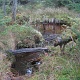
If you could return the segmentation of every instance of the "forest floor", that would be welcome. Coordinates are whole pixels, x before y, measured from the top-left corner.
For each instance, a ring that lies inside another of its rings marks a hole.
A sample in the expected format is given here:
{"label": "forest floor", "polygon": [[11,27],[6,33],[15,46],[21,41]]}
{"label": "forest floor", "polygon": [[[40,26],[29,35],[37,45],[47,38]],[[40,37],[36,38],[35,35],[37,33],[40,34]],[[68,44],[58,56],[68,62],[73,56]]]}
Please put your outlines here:
{"label": "forest floor", "polygon": [[[27,74],[23,75],[24,76],[20,76],[14,77],[16,76],[12,74],[11,69],[11,64],[14,58],[13,56],[7,56],[7,55],[6,51],[10,49],[14,49],[16,44],[15,41],[15,39],[19,41],[25,38],[25,36],[31,36],[31,38],[34,34],[38,34],[41,38],[41,33],[35,30],[31,27],[27,27],[27,29],[23,26],[31,26],[30,23],[31,22],[36,20],[37,19],[42,20],[48,18],[56,18],[65,20],[65,19],[70,22],[71,22],[72,26],[73,27],[77,29],[74,31],[78,32],[80,29],[80,17],[77,17],[78,14],[76,13],[74,14],[72,10],[72,12],[67,10],[66,8],[57,9],[55,8],[44,8],[36,10],[30,10],[20,6],[19,5],[16,24],[12,25],[10,24],[4,25],[6,26],[1,27],[0,38],[0,80],[11,80],[11,77],[14,80],[80,80],[80,57],[79,42],[77,39],[76,43],[77,44],[73,46],[75,47],[71,47],[71,46],[73,43],[74,42],[70,42],[70,43],[66,45],[65,50],[65,55],[62,55],[60,49],[58,45],[57,47],[51,46],[45,46],[47,47],[52,51],[48,53],[48,55],[43,56],[42,59],[42,63],[39,67],[39,70],[34,72],[33,74],[28,76]],[[30,21],[25,24],[24,25],[25,21],[22,21],[24,15],[26,15],[27,19],[29,16],[30,20]],[[6,17],[2,19],[5,20],[3,19],[7,20],[9,22],[11,17],[9,16],[8,18],[6,15]],[[15,71],[14,71],[17,76],[19,74]],[[70,35],[68,32],[66,34]],[[18,23],[20,24],[22,25],[18,25]],[[14,35],[12,33],[13,31]],[[5,22],[4,20],[3,22]],[[23,22],[20,22],[21,21]],[[33,45],[33,42],[32,43]]]}

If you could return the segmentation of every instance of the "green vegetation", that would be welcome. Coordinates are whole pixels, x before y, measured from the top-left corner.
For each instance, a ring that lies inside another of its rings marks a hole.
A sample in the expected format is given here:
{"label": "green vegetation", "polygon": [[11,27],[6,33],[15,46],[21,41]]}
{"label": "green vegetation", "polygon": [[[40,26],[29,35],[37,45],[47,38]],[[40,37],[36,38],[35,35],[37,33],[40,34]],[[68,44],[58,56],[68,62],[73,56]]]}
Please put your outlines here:
{"label": "green vegetation", "polygon": [[[41,6],[46,7],[66,7],[71,10],[76,10],[74,11],[80,12],[79,7],[80,9],[80,0],[34,0],[34,4],[32,4],[34,8],[35,7]],[[30,3],[32,3],[32,0],[31,1]]]}
{"label": "green vegetation", "polygon": [[[78,38],[75,42],[77,43],[71,42],[66,45],[65,52],[67,54],[63,55],[60,55],[60,51],[59,46],[57,47],[47,46],[52,52],[49,53],[49,56],[45,56],[42,60],[43,63],[41,64],[39,68],[39,72],[35,72],[30,78],[27,78],[27,75],[23,76],[24,78],[24,80],[80,80],[80,17],[76,17],[80,14],[77,12],[80,12],[80,1],[78,0],[43,0],[31,0],[25,5],[18,5],[18,7],[16,17],[16,21],[12,22],[12,17],[11,8],[9,4],[9,1],[6,5],[7,10],[6,10],[8,15],[6,16],[4,16],[3,11],[0,7],[0,55],[0,72],[5,73],[10,71],[10,66],[11,62],[7,59],[7,56],[4,57],[4,55],[7,55],[6,50],[10,49],[14,49],[16,44],[16,42],[18,42],[25,39],[25,38],[29,37],[31,38],[31,42],[34,43],[34,35],[38,35],[40,37],[41,41],[43,40],[42,35],[40,32],[33,28],[33,25],[32,27],[31,22],[38,20],[43,21],[45,19],[47,19],[56,18],[60,20],[64,20],[69,22],[71,23],[71,27],[69,26],[66,27],[70,28],[70,31],[67,30],[63,32],[64,36],[63,37],[69,36],[71,35],[71,31],[75,33],[78,37]],[[0,73],[1,78],[2,77]],[[3,3],[0,3],[1,4]],[[56,7],[58,8],[55,8]],[[1,0],[0,1],[1,2]]]}

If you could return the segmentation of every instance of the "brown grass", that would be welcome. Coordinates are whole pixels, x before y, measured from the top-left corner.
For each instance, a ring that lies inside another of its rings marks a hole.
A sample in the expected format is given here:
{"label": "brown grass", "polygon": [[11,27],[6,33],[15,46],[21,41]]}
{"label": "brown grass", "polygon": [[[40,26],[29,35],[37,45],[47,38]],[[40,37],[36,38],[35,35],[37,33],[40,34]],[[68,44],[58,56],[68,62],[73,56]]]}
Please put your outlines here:
{"label": "brown grass", "polygon": [[9,47],[9,49],[15,50],[16,44],[15,38],[14,34],[10,31],[8,33],[8,39],[7,44]]}
{"label": "brown grass", "polygon": [[10,72],[10,65],[11,65],[10,61],[7,60],[7,57],[5,53],[1,52],[0,53],[0,80],[8,80],[4,78],[8,77],[6,76],[6,72]]}
{"label": "brown grass", "polygon": [[[63,66],[64,68],[70,66],[73,68],[72,64],[70,65],[71,62],[73,58],[69,56],[69,58],[68,56],[66,60],[64,57],[66,56],[58,56],[58,55],[60,52],[59,47],[52,49],[54,51],[52,58],[51,56],[47,56],[43,58],[43,65],[42,63],[39,69],[39,72],[35,72],[32,76],[29,77],[25,75],[24,77],[23,75],[24,79],[25,80],[57,80],[59,76],[60,72],[59,74],[55,74],[55,72],[60,71],[58,72],[62,71]],[[36,10],[32,10],[32,11],[28,9],[25,10],[24,8],[20,8],[20,11],[18,13],[22,14],[20,15],[25,15],[29,17],[30,18],[30,22],[37,20],[35,19],[43,20],[47,18],[52,18],[56,17],[58,18],[62,16],[60,15],[65,16],[67,14],[70,16],[74,17],[73,18],[77,16],[77,14],[75,14],[72,10],[72,12],[65,8],[44,8]],[[9,78],[7,74],[7,72],[11,72],[10,71],[11,62],[7,60],[7,57],[5,53],[4,52],[0,52],[0,80],[9,80]],[[14,51],[16,43],[15,42],[15,35],[10,31],[9,31],[7,36],[6,37],[5,39],[3,35],[3,39],[0,39],[0,47],[4,50],[9,49],[13,49]],[[4,45],[2,41],[7,41],[7,45]],[[70,61],[67,59],[70,58]],[[54,55],[55,54],[57,55]],[[60,61],[62,62],[59,62]]]}

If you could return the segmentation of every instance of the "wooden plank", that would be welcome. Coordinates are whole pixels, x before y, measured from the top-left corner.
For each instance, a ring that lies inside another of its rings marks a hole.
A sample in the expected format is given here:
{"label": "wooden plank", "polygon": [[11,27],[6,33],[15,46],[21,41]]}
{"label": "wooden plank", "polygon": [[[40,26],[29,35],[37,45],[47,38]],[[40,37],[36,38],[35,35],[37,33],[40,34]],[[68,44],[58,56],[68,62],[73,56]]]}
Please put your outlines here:
{"label": "wooden plank", "polygon": [[24,48],[16,50],[9,50],[8,52],[15,54],[13,55],[19,54],[28,53],[39,52],[48,51],[48,48],[45,48],[39,47],[37,48]]}

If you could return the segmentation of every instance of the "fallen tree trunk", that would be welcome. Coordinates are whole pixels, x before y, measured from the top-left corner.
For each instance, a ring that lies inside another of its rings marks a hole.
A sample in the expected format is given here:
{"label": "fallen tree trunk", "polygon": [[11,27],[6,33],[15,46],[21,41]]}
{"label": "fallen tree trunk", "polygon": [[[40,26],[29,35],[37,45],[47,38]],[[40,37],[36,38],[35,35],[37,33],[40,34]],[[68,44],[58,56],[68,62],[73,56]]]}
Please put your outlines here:
{"label": "fallen tree trunk", "polygon": [[72,36],[74,37],[70,37],[66,39],[63,39],[59,41],[54,43],[54,47],[58,46],[59,44],[61,52],[63,54],[65,54],[64,49],[65,51],[65,45],[71,41],[75,41],[76,38],[77,40],[77,36]]}
{"label": "fallen tree trunk", "polygon": [[[42,56],[44,55],[40,55],[44,53],[44,51],[48,51],[48,48],[45,48],[39,47],[37,48],[24,48],[15,50],[11,50],[7,51],[14,55],[15,58],[11,66],[11,70],[12,69],[16,70],[19,74],[20,75],[25,75],[26,74],[26,70],[29,68],[32,68],[32,66],[35,70],[35,66],[36,62],[41,62]],[[34,63],[34,64],[33,65],[33,63]],[[13,73],[14,73],[14,72],[13,71]]]}
{"label": "fallen tree trunk", "polygon": [[28,53],[39,52],[48,51],[48,48],[44,48],[38,47],[40,48],[26,48],[15,50],[9,50],[8,52],[15,54],[13,55],[19,54]]}
{"label": "fallen tree trunk", "polygon": [[68,39],[64,39],[60,41],[54,43],[54,45],[55,47],[59,45],[63,45],[64,44],[65,45],[71,41],[75,41],[73,40],[77,39],[77,36],[73,36],[72,39],[70,36]]}

